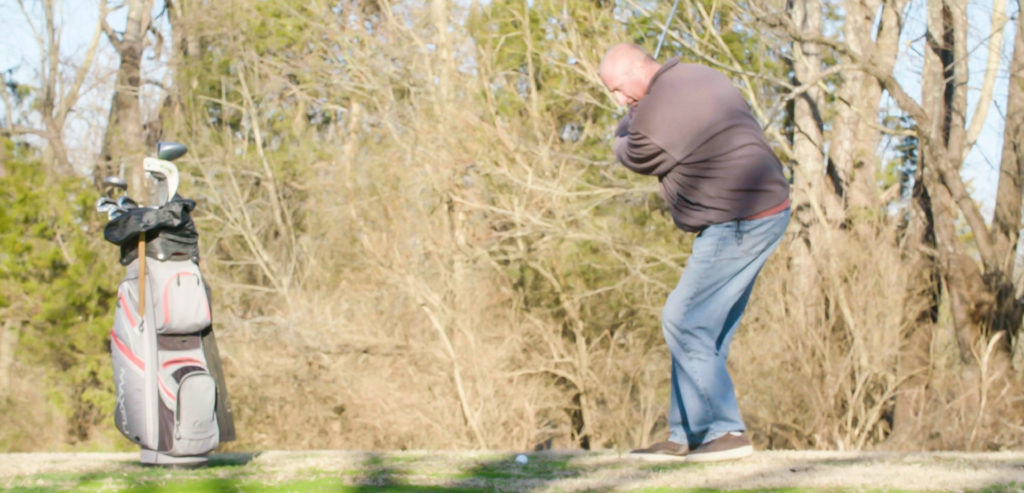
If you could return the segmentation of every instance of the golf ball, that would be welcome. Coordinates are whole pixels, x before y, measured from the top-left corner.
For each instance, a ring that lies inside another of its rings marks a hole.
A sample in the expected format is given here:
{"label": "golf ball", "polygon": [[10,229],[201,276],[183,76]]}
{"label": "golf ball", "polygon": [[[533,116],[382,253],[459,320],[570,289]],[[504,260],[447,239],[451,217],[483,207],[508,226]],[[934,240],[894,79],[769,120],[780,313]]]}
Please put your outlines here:
{"label": "golf ball", "polygon": [[527,456],[523,454],[520,454],[516,456],[515,461],[520,464],[526,464],[529,460]]}

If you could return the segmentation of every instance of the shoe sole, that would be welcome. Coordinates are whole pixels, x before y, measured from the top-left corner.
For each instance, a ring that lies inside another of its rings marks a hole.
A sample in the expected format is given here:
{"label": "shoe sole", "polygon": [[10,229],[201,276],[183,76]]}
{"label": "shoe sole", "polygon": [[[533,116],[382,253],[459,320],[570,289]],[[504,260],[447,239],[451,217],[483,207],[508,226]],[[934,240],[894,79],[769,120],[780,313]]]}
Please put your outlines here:
{"label": "shoe sole", "polygon": [[685,456],[686,462],[711,462],[733,460],[744,458],[753,454],[753,447],[749,445],[721,451],[712,452],[692,453]]}
{"label": "shoe sole", "polygon": [[686,455],[659,454],[660,453],[631,453],[626,455],[627,457],[634,460],[649,462],[682,462],[686,461]]}

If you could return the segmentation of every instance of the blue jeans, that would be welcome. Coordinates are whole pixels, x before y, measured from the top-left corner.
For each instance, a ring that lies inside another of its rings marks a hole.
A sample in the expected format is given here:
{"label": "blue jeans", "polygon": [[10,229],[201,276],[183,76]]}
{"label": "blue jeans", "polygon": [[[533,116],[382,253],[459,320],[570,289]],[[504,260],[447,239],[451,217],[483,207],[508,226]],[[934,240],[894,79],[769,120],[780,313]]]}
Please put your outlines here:
{"label": "blue jeans", "polygon": [[740,415],[733,385],[726,364],[730,343],[749,299],[758,274],[770,255],[780,243],[790,217],[791,212],[787,209],[774,215],[754,220],[742,220],[709,226],[694,240],[692,252],[677,286],[669,296],[662,314],[663,333],[672,356],[671,388],[669,418],[670,440],[689,445],[691,449],[734,431],[745,431],[745,425]]}

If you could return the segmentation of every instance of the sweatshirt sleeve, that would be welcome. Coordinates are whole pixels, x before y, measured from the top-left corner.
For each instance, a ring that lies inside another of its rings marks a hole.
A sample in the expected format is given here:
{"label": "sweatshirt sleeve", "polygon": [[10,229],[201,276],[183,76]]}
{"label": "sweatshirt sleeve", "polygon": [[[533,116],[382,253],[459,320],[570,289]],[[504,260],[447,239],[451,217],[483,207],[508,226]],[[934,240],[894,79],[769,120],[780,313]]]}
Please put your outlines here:
{"label": "sweatshirt sleeve", "polygon": [[616,156],[623,165],[634,172],[647,175],[653,175],[662,173],[671,166],[671,156],[651,140],[648,136],[634,128],[632,122],[635,108],[630,110],[620,123],[615,133],[613,148]]}

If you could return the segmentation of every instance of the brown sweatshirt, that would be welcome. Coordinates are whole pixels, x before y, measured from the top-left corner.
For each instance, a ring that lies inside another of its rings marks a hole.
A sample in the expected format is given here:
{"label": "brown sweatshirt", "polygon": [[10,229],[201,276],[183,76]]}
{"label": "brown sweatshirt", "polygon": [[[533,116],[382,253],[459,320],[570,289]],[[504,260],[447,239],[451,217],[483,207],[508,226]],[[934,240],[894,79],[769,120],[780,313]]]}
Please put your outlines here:
{"label": "brown sweatshirt", "polygon": [[768,144],[760,127],[742,96],[727,77],[715,70],[701,65],[679,63],[678,59],[670,59],[654,76],[645,95],[620,123],[613,145],[616,156],[628,168],[638,173],[657,176],[676,225],[685,231],[698,232],[710,225],[751,217],[789,202],[789,186],[778,159]]}

